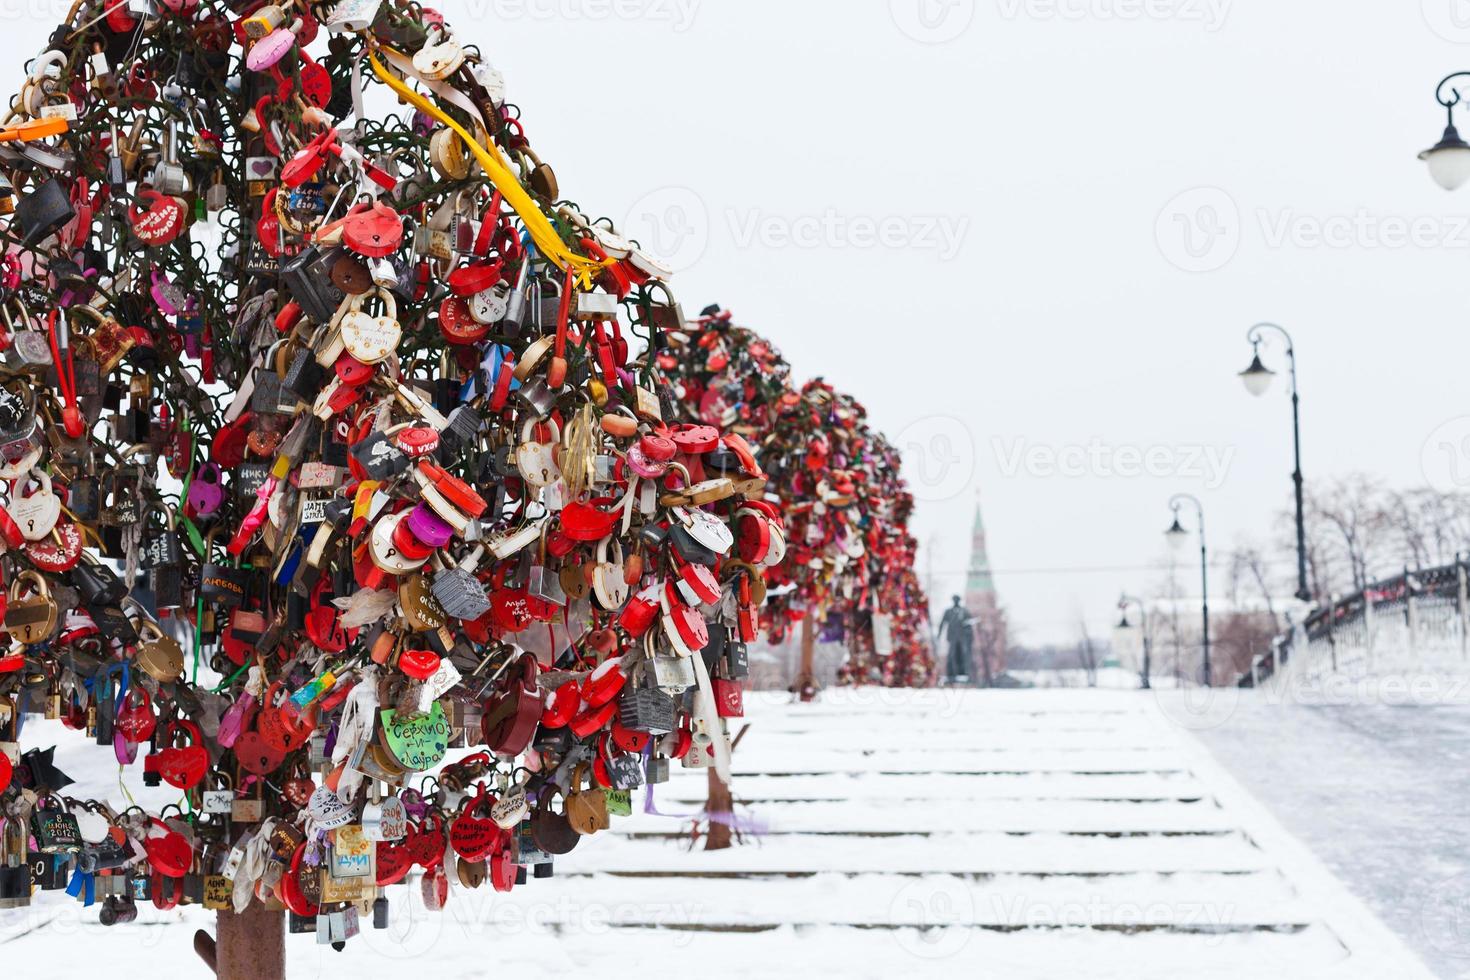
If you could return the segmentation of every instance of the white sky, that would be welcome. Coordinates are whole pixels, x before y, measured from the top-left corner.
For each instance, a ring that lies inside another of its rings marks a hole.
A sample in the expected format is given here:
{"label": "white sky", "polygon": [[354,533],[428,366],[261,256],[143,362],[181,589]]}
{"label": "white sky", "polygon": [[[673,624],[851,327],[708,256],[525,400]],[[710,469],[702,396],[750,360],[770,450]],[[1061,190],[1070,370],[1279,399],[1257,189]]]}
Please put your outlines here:
{"label": "white sky", "polygon": [[[941,596],[962,583],[975,486],[981,486],[1000,592],[1024,641],[1071,639],[1079,614],[1105,632],[1120,590],[1147,591],[1160,577],[1152,570],[1030,575],[1028,569],[1135,568],[1161,562],[1170,493],[1184,489],[1204,498],[1213,545],[1222,551],[1240,535],[1267,536],[1290,491],[1289,407],[1283,387],[1255,402],[1234,377],[1249,361],[1246,328],[1270,318],[1293,330],[1301,358],[1307,481],[1358,468],[1404,486],[1456,476],[1436,448],[1445,435],[1470,435],[1466,384],[1470,198],[1440,191],[1414,155],[1437,140],[1444,123],[1432,89],[1445,73],[1470,67],[1470,2],[1452,0],[785,0],[439,0],[439,9],[505,73],[538,152],[556,168],[564,193],[595,214],[606,213],[686,267],[674,282],[688,314],[716,300],[782,346],[801,378],[821,373],[866,403],[877,425],[910,450],[909,469],[922,498],[916,532],[932,545]],[[9,5],[12,75],[36,51],[64,6]],[[1120,474],[1151,448],[1165,476]],[[1045,453],[1081,453],[1081,472],[1048,468]],[[1229,462],[1216,480],[1200,454]],[[940,466],[947,439],[959,462]],[[1266,357],[1284,370],[1279,346]]]}

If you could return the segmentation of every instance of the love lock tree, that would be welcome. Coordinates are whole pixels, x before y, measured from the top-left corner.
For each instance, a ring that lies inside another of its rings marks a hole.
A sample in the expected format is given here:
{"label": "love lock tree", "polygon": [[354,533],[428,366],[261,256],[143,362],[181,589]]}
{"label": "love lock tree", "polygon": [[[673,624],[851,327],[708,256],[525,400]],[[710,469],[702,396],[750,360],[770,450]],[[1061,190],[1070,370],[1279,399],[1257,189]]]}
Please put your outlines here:
{"label": "love lock tree", "polygon": [[[755,640],[770,555],[737,556],[735,533],[771,536],[781,524],[748,441],[705,422],[683,423],[649,356],[681,318],[663,264],[561,196],[554,170],[537,156],[501,75],[435,13],[403,0],[348,0],[335,4],[77,2],[27,72],[0,134],[6,226],[0,300],[6,326],[0,406],[5,651],[0,667],[0,907],[71,897],[124,924],[143,902],[217,910],[218,936],[198,944],[222,978],[281,976],[285,925],[334,945],[389,922],[388,887],[413,880],[431,910],[452,901],[451,884],[511,891],[630,809],[633,790],[667,780],[671,763],[728,773],[728,718],[740,714],[744,644]],[[76,797],[43,734],[65,728],[64,740],[96,746],[143,798],[173,800],[161,809]]]}
{"label": "love lock tree", "polygon": [[794,687],[807,700],[816,693],[812,659],[818,628],[828,640],[848,639],[849,657],[839,676],[845,682],[921,687],[933,682],[933,653],[927,639],[927,604],[914,573],[915,543],[906,526],[914,508],[895,448],[866,425],[863,406],[819,379],[795,390],[789,366],[772,342],[735,322],[729,313],[713,305],[681,331],[668,331],[657,362],[688,411],[707,423],[727,427],[755,443],[770,478],[766,497],[784,518],[775,535],[762,536],[759,528],[742,529],[739,543],[747,558],[758,555],[774,562],[767,577],[769,586],[788,586],[764,606],[770,637],[779,643],[793,622],[801,622],[802,661]]}

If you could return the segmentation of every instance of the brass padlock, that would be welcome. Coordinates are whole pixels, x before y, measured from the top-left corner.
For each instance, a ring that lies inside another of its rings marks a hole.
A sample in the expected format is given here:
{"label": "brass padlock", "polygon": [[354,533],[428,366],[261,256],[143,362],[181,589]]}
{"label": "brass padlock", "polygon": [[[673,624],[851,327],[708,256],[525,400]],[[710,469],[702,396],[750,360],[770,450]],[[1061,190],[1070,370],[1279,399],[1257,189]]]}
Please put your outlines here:
{"label": "brass padlock", "polygon": [[[5,629],[20,642],[27,645],[42,643],[50,638],[56,626],[58,609],[46,581],[38,572],[26,570],[19,573],[12,582],[9,592],[9,601],[4,620]],[[28,595],[22,594],[28,582],[34,591]]]}
{"label": "brass padlock", "polygon": [[179,679],[184,670],[184,655],[179,643],[164,633],[157,623],[145,618],[140,620],[137,628],[141,639],[134,658],[137,666],[160,683],[171,683]]}

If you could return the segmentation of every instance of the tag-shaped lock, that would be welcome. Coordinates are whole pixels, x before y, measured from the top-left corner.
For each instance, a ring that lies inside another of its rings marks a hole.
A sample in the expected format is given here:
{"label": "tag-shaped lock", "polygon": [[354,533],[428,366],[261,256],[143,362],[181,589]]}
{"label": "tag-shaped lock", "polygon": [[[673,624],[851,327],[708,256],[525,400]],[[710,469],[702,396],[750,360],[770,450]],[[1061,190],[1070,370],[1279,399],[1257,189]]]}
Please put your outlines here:
{"label": "tag-shaped lock", "polygon": [[27,480],[17,487],[7,509],[27,541],[38,541],[47,537],[56,525],[61,513],[61,499],[53,492],[51,478],[44,470],[32,470]]}
{"label": "tag-shaped lock", "polygon": [[[176,520],[173,514],[160,505],[149,506],[144,518],[144,529],[139,555],[139,566],[149,570],[167,567],[178,567],[183,561],[182,546],[176,528]],[[160,527],[149,522],[153,515],[157,515],[165,521]]]}
{"label": "tag-shaped lock", "polygon": [[[44,642],[50,638],[56,626],[58,610],[46,580],[37,572],[26,570],[19,573],[11,583],[4,619],[5,629],[20,643],[28,645]],[[29,593],[25,592],[27,585],[32,589]]]}
{"label": "tag-shaped lock", "polygon": [[404,577],[399,586],[399,604],[408,627],[415,632],[432,632],[440,629],[447,623],[449,615],[432,592],[425,577],[421,573]]}

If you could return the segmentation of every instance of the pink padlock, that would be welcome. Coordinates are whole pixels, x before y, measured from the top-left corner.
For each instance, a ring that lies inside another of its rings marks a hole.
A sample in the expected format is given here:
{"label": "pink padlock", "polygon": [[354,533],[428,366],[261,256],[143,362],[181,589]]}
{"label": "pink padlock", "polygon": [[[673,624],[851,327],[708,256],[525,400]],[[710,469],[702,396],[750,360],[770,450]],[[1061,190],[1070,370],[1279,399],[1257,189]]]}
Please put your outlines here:
{"label": "pink padlock", "polygon": [[216,463],[208,462],[199,467],[191,482],[186,501],[197,517],[209,517],[219,510],[223,503],[225,494],[221,481],[223,471]]}
{"label": "pink padlock", "polygon": [[411,533],[423,544],[434,549],[442,548],[449,543],[454,534],[453,527],[441,518],[425,502],[420,502],[408,515],[406,522]]}

